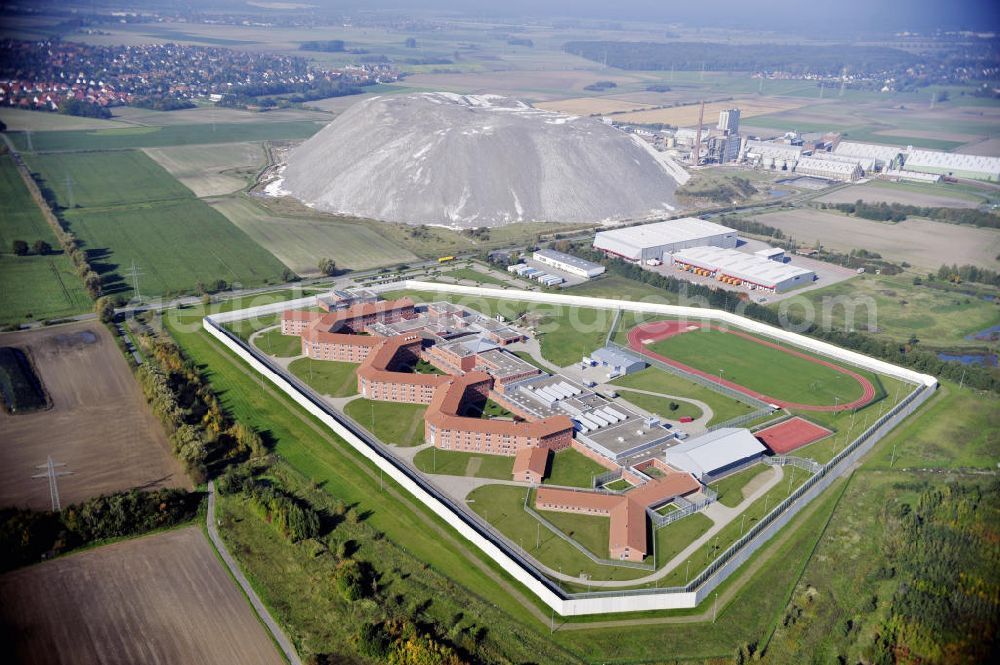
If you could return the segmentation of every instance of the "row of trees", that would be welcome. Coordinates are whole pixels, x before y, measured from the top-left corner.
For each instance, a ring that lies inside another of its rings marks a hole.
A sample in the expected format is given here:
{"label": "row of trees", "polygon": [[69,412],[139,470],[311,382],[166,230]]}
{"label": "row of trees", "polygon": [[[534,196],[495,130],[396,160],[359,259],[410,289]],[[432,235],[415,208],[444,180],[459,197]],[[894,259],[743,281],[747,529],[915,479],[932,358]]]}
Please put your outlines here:
{"label": "row of trees", "polygon": [[144,491],[132,490],[97,497],[66,507],[60,512],[38,511],[14,508],[0,509],[0,572],[35,562],[45,556],[54,556],[97,541],[134,536],[156,529],[169,527],[189,521],[196,515],[202,495],[178,489],[165,489]]}
{"label": "row of trees", "polygon": [[942,265],[936,274],[939,279],[956,283],[965,282],[971,282],[994,286],[1000,286],[1000,272],[971,265],[960,265],[954,264],[950,266]]}
{"label": "row of trees", "polygon": [[572,247],[573,253],[583,258],[605,265],[608,273],[657,287],[676,294],[683,291],[690,297],[702,297],[709,307],[732,312],[739,311],[743,315],[779,327],[789,323],[805,334],[881,359],[953,381],[963,381],[966,386],[1000,393],[1000,379],[988,368],[978,365],[964,365],[958,362],[940,360],[935,351],[923,351],[915,339],[904,343],[872,337],[863,333],[821,329],[815,322],[805,321],[789,312],[784,318],[778,311],[747,300],[745,294],[692,283],[644,269],[637,265],[615,258],[610,258],[586,244],[579,244]]}
{"label": "row of trees", "polygon": [[921,217],[949,223],[989,228],[1000,228],[1000,216],[989,212],[972,208],[961,208],[918,206],[883,202],[871,203],[858,200],[854,203],[829,204],[825,203],[818,204],[821,209],[835,209],[845,213],[872,220],[898,222],[906,220],[910,216]]}

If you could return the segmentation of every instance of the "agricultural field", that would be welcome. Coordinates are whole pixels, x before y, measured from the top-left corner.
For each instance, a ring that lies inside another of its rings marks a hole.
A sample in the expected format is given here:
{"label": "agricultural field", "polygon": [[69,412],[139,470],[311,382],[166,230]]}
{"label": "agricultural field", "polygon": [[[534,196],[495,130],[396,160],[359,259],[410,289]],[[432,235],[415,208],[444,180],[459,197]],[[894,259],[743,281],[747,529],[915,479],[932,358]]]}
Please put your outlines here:
{"label": "agricultural field", "polygon": [[[711,426],[751,412],[753,408],[744,403],[723,395],[700,385],[655,367],[651,367],[641,371],[615,379],[612,384],[618,386],[653,392],[676,397],[693,399],[705,403],[712,411],[712,416],[706,425]],[[622,393],[623,400],[630,401],[634,393]]]}
{"label": "agricultural field", "polygon": [[41,112],[5,107],[0,110],[0,120],[6,124],[8,132],[34,131],[97,130],[118,127],[127,127],[127,124],[105,119],[91,118],[55,113]]}
{"label": "agricultural field", "polygon": [[249,123],[219,123],[148,126],[112,127],[101,129],[68,131],[45,131],[33,132],[30,137],[31,145],[29,150],[28,137],[24,132],[12,132],[9,137],[20,152],[113,151],[128,149],[227,143],[241,143],[251,141],[278,140],[298,140],[308,138],[321,129],[324,123],[311,121],[300,121]]}
{"label": "agricultural field", "polygon": [[[4,213],[0,218],[0,325],[8,325],[30,320],[42,320],[59,318],[87,311],[92,307],[92,302],[68,257],[61,250],[53,232],[43,217],[9,156],[1,156],[0,161],[0,198],[4,203]],[[13,240],[24,240],[30,247],[37,240],[48,242],[55,252],[46,255],[15,256],[12,251]]]}
{"label": "agricultural field", "polygon": [[978,196],[945,184],[932,184],[898,183],[882,181],[875,181],[867,183],[847,186],[815,199],[819,203],[854,203],[859,200],[871,203],[881,202],[907,205],[933,207],[976,208],[984,202],[986,196]]}
{"label": "agricultural field", "polygon": [[779,400],[820,406],[833,405],[838,398],[841,405],[862,398],[863,390],[859,382],[834,368],[799,357],[732,333],[711,329],[682,333],[650,344],[646,347],[651,351],[694,368]]}
{"label": "agricultural field", "polygon": [[971,346],[982,347],[984,343],[971,337],[975,334],[1000,323],[1000,306],[983,298],[931,287],[925,284],[914,285],[912,276],[905,273],[893,276],[862,275],[850,281],[797,295],[787,302],[794,308],[800,300],[808,302],[817,314],[817,323],[825,328],[867,331],[902,341],[908,340],[914,335],[927,345],[952,347]]}
{"label": "agricultural field", "polygon": [[252,184],[258,171],[264,166],[265,156],[259,143],[232,143],[218,145],[147,148],[143,151],[193,192],[197,197],[218,196],[238,191]]}
{"label": "agricultural field", "polygon": [[49,455],[68,474],[57,479],[63,506],[101,494],[137,487],[190,487],[190,482],[173,456],[161,423],[150,413],[140,389],[109,331],[102,324],[87,322],[22,332],[0,334],[0,345],[27,349],[53,406],[46,411],[20,415],[0,414],[0,428],[4,433],[4,445],[0,447],[0,505],[19,505],[47,511],[51,506],[47,480],[33,477]]}
{"label": "agricultural field", "polygon": [[906,261],[924,271],[936,270],[943,264],[970,264],[995,268],[995,258],[1000,252],[1000,231],[989,229],[956,225],[916,218],[893,224],[879,222],[827,212],[801,209],[755,215],[752,220],[778,228],[801,244],[810,245],[818,241],[827,248],[844,252],[859,249],[877,252],[890,261]]}
{"label": "agricultural field", "polygon": [[[749,118],[799,108],[807,104],[804,100],[789,98],[766,97],[762,98],[744,99],[722,102],[705,103],[705,119],[717,119],[720,111],[738,106],[741,111],[741,118]],[[697,125],[700,112],[700,104],[691,104],[677,107],[645,110],[614,115],[615,122],[634,123],[663,123],[678,127],[684,127]],[[746,124],[753,124],[752,120]]]}
{"label": "agricultural field", "polygon": [[305,275],[319,275],[318,263],[320,258],[329,257],[341,268],[360,270],[415,261],[417,256],[378,232],[372,225],[360,223],[304,209],[301,214],[281,214],[259,205],[256,201],[240,196],[208,200],[209,204],[257,243],[298,274]]}
{"label": "agricultural field", "polygon": [[[292,373],[320,394],[335,397],[347,397],[357,394],[357,379],[356,372],[358,365],[354,363],[320,360],[309,358],[300,358],[291,362],[288,368]],[[300,338],[293,338],[301,349]]]}
{"label": "agricultural field", "polygon": [[187,527],[96,548],[11,572],[0,577],[0,626],[8,639],[2,651],[9,662],[32,663],[69,662],[84,664],[143,662],[205,662],[238,664],[281,665],[284,660],[202,532],[197,527]]}
{"label": "agricultural field", "polygon": [[[210,285],[220,279],[249,286],[280,280],[286,268],[236,227],[200,200],[148,156],[138,150],[30,156],[28,162],[45,188],[52,190],[68,226],[82,242],[96,270],[103,276],[106,292],[131,291],[131,284],[125,284],[125,272],[134,261],[143,272],[139,288],[145,295],[175,293],[195,290],[199,284]],[[162,251],[164,247],[173,248],[171,252]]]}
{"label": "agricultural field", "polygon": [[604,97],[584,97],[580,98],[566,99],[535,104],[536,108],[568,114],[581,116],[588,115],[603,115],[642,111],[649,108],[650,104],[637,103],[619,99],[612,99]]}
{"label": "agricultural field", "polygon": [[423,473],[486,478],[501,480],[512,480],[514,457],[494,455],[480,455],[458,451],[440,450],[432,447],[422,450],[414,457],[413,463]]}

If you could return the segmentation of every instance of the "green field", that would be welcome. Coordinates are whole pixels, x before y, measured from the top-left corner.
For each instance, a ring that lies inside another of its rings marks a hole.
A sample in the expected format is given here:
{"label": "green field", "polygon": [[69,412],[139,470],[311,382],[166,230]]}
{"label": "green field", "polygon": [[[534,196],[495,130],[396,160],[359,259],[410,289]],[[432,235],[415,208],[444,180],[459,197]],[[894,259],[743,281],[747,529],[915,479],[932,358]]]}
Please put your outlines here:
{"label": "green field", "polygon": [[358,394],[356,373],[358,365],[354,363],[319,360],[308,358],[300,358],[289,363],[289,370],[300,379],[320,394],[336,397],[346,397]]}
{"label": "green field", "polygon": [[768,471],[772,468],[764,464],[756,464],[730,475],[711,485],[711,489],[715,490],[718,494],[718,502],[729,507],[734,507],[740,504],[744,499],[743,488],[754,478]]}
{"label": "green field", "polygon": [[[655,530],[655,558],[657,567],[661,567],[672,560],[679,553],[713,526],[714,522],[699,511],[681,518],[667,525]],[[677,568],[683,568],[684,573],[688,574],[688,569],[682,565]]]}
{"label": "green field", "polygon": [[419,451],[413,460],[416,467],[425,473],[486,478],[502,480],[512,480],[514,457],[468,453],[459,451],[441,450],[432,447]]}
{"label": "green field", "polygon": [[199,197],[229,194],[243,189],[254,183],[258,172],[264,167],[265,155],[260,143],[231,143],[211,145],[178,146],[144,149],[144,152]]}
{"label": "green field", "polygon": [[[553,569],[574,576],[584,572],[596,579],[633,579],[648,574],[648,570],[597,564],[573,546],[555,534],[524,510],[525,495],[530,489],[516,486],[493,484],[480,487],[470,492],[466,499],[468,507],[481,516],[513,542],[539,561]],[[601,525],[593,521],[577,525],[579,537],[592,543],[599,538],[594,533],[600,531]],[[607,559],[607,532],[605,532],[603,545],[592,553]],[[557,520],[563,514],[550,511],[537,511],[545,519],[554,514]],[[592,533],[583,533],[590,526]]]}
{"label": "green field", "polygon": [[[625,389],[618,391],[621,398],[639,408],[667,419],[674,420],[684,417],[689,417],[696,419],[702,417],[702,409],[689,402],[641,393]],[[674,410],[670,409],[672,403],[678,407]]]}
{"label": "green field", "polygon": [[[37,321],[60,318],[88,311],[93,305],[68,257],[61,252],[55,236],[32,198],[10,157],[0,156],[0,198],[3,202],[3,212],[0,216],[0,326],[31,320]],[[44,256],[17,256],[12,253],[13,240],[24,240],[30,246],[37,240],[48,242],[57,252]]]}
{"label": "green field", "polygon": [[610,558],[609,544],[610,524],[610,517],[554,511],[537,511],[557,528],[599,558],[606,559]]}
{"label": "green field", "polygon": [[849,402],[862,397],[862,386],[852,378],[833,369],[758,343],[740,336],[712,329],[680,334],[648,345],[649,350],[692,367],[716,376],[723,372],[722,378],[779,400],[815,405],[833,405],[839,397],[839,403]]}
{"label": "green field", "polygon": [[553,454],[550,460],[548,476],[543,480],[544,484],[589,488],[593,487],[593,476],[605,473],[607,469],[584,455],[571,448],[566,448]]}
{"label": "green field", "polygon": [[277,357],[285,358],[298,356],[302,354],[301,337],[297,335],[283,335],[280,328],[275,328],[259,335],[254,340],[254,345],[268,354]]}
{"label": "green field", "polygon": [[502,280],[492,274],[486,273],[470,268],[458,268],[447,272],[443,272],[441,276],[446,276],[458,281],[469,280],[481,284],[488,284],[505,286],[509,286],[509,283]]}
{"label": "green field", "polygon": [[677,296],[668,291],[612,274],[606,274],[596,278],[588,280],[578,285],[563,289],[569,295],[626,300],[648,303],[667,304],[677,304]]}
{"label": "green field", "polygon": [[344,410],[346,414],[371,432],[384,443],[402,446],[414,446],[424,443],[424,415],[428,406],[421,404],[397,403],[369,400],[362,397],[348,403]]}
{"label": "green field", "polygon": [[238,195],[226,198],[209,200],[210,204],[255,241],[299,274],[319,274],[318,261],[326,257],[333,259],[339,267],[360,270],[409,262],[418,259],[414,254],[380,233],[377,227],[307,210],[301,215],[278,214],[247,197]]}
{"label": "green field", "polygon": [[124,275],[134,261],[141,271],[140,290],[144,295],[159,295],[195,291],[199,284],[210,286],[220,279],[229,283],[251,286],[280,281],[285,267],[217,212],[198,199],[159,165],[143,153],[132,151],[64,155],[35,155],[28,162],[42,182],[56,197],[66,223],[81,241],[108,292],[129,292],[132,287]]}
{"label": "green field", "polygon": [[[156,127],[117,127],[105,129],[66,131],[47,131],[33,132],[31,136],[32,149],[39,152],[86,151],[111,151],[138,148],[256,141],[306,139],[322,128],[322,124],[312,121],[290,121],[286,122],[191,124]],[[19,151],[28,152],[28,141],[24,132],[14,132],[10,136]]]}
{"label": "green field", "polygon": [[1000,323],[1000,307],[981,298],[932,288],[926,285],[914,285],[912,276],[905,275],[881,276],[865,274],[846,282],[804,293],[794,298],[809,300],[821,317],[821,325],[839,329],[869,331],[904,342],[914,335],[926,344],[946,346],[983,346],[984,342],[964,339],[970,335]]}
{"label": "green field", "polygon": [[[744,403],[711,390],[705,387],[655,367],[650,367],[639,372],[615,379],[612,384],[623,387],[644,390],[698,400],[707,404],[714,414],[707,425],[714,425],[751,412],[753,408]],[[629,402],[635,393],[623,393],[622,398]]]}

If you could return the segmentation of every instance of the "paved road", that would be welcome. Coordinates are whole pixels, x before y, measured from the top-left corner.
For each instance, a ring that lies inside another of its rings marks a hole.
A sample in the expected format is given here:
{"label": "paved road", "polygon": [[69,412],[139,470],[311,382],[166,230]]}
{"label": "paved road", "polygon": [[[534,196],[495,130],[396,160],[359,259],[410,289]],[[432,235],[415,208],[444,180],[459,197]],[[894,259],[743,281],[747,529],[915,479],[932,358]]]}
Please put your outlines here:
{"label": "paved road", "polygon": [[218,532],[215,517],[215,494],[214,481],[209,481],[208,488],[207,528],[210,539],[234,578],[239,584],[248,598],[256,612],[291,665],[303,665],[293,645],[278,625],[253,589],[224,544]]}

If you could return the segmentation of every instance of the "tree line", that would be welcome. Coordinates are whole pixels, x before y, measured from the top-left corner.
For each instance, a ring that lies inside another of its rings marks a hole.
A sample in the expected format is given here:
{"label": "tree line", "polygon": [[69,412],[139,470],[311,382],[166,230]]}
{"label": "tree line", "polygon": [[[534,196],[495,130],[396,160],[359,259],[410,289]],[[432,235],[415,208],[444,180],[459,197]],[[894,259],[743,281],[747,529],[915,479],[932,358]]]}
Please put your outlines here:
{"label": "tree line", "polygon": [[[693,283],[645,269],[622,259],[609,257],[587,244],[564,247],[576,255],[604,265],[608,272],[676,294],[684,292],[690,297],[703,297],[709,307],[742,314],[750,318],[778,327],[791,323],[804,334],[871,356],[919,371],[957,382],[961,381],[969,387],[1000,393],[1000,379],[988,368],[978,365],[965,365],[958,362],[940,360],[935,352],[922,350],[917,339],[901,342],[876,338],[862,333],[821,329],[815,322],[807,321],[789,312],[784,321],[778,311],[748,300],[746,294]],[[558,250],[557,243],[551,243]]]}
{"label": "tree line", "polygon": [[939,279],[956,283],[965,282],[970,282],[1000,287],[1000,272],[972,265],[960,265],[954,264],[950,266],[942,265],[936,274]]}
{"label": "tree line", "polygon": [[178,489],[161,489],[148,491],[131,490],[95,497],[67,507],[60,512],[38,511],[16,508],[0,508],[0,572],[29,564],[97,542],[115,538],[132,537],[157,529],[178,525],[192,520],[197,513],[202,495]]}
{"label": "tree line", "polygon": [[970,208],[933,207],[881,202],[875,203],[867,203],[861,200],[855,202],[837,204],[823,203],[819,204],[820,209],[834,209],[855,216],[877,221],[901,222],[912,216],[921,217],[954,224],[991,228],[1000,228],[1000,216],[986,211]]}

